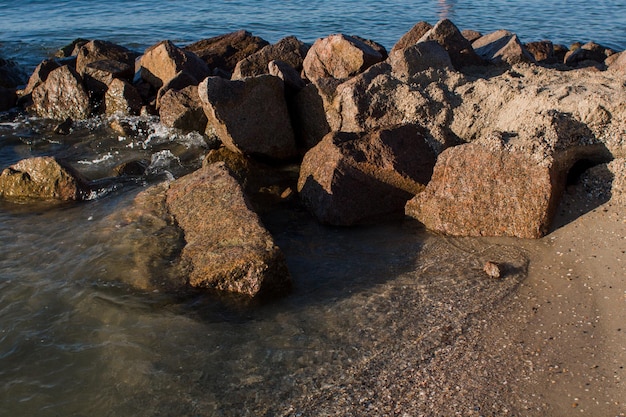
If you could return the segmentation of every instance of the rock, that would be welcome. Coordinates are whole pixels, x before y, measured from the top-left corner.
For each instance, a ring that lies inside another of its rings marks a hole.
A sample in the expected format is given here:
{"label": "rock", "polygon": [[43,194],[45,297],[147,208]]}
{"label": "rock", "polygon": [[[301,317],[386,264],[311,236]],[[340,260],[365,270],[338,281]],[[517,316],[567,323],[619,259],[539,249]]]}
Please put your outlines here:
{"label": "rock", "polygon": [[17,63],[13,61],[0,58],[0,87],[9,88],[15,88],[23,85],[26,81],[26,76],[23,70]]}
{"label": "rock", "polygon": [[192,287],[218,290],[241,294],[252,297],[261,295],[284,294],[290,289],[291,282],[283,254],[274,242],[273,238],[262,225],[257,215],[252,211],[240,185],[223,165],[219,163],[207,166],[172,183],[166,193],[166,202],[168,210],[173,216],[179,227],[184,231],[185,245],[181,253],[181,261],[188,266],[188,282]]}
{"label": "rock", "polygon": [[134,67],[122,62],[110,60],[101,60],[88,63],[83,70],[83,77],[84,85],[91,94],[102,95],[107,91],[108,87],[114,79],[118,79],[131,82],[134,74]]}
{"label": "rock", "polygon": [[210,74],[209,68],[203,60],[193,53],[187,50],[178,48],[171,41],[163,41],[150,47],[146,50],[140,61],[140,73],[142,78],[152,85],[155,89],[159,89],[183,71],[197,80],[201,80]]}
{"label": "rock", "polygon": [[362,72],[371,66],[383,60],[383,55],[361,40],[357,38],[341,34],[334,34],[316,41],[307,54],[303,62],[304,74],[310,81],[315,81],[321,78],[331,77],[341,79],[349,78]]}
{"label": "rock", "polygon": [[489,261],[486,261],[484,265],[483,269],[486,274],[490,277],[492,278],[499,279],[501,276],[501,267],[497,263]]}
{"label": "rock", "polygon": [[52,60],[44,60],[37,66],[30,77],[26,86],[21,95],[31,94],[34,88],[46,81],[49,74],[54,70],[60,67],[60,66],[56,61]]}
{"label": "rock", "polygon": [[373,40],[364,38],[356,35],[351,35],[351,37],[356,39],[364,43],[369,46],[381,55],[383,61],[387,59],[388,55],[388,53],[385,47],[381,44]]}
{"label": "rock", "polygon": [[261,38],[254,36],[249,32],[241,30],[238,31],[199,41],[185,47],[185,50],[192,52],[199,56],[208,66],[212,71],[218,69],[230,74],[234,69],[238,62],[259,51],[270,43]]}
{"label": "rock", "polygon": [[337,87],[343,82],[334,78],[325,78],[317,80],[315,84],[311,83],[307,84],[303,89],[299,91],[295,98],[295,108],[298,132],[297,136],[301,139],[300,146],[307,150],[314,146],[327,134],[331,131],[330,122],[335,126],[339,125],[337,112],[334,108],[332,103],[335,97]]}
{"label": "rock", "polygon": [[[137,54],[124,47],[107,41],[95,40],[86,43],[79,47],[76,56],[76,70],[80,75],[84,77],[86,73],[86,67],[90,64],[99,61],[114,61],[123,65],[124,71],[129,71],[128,68],[130,68],[131,73],[134,73],[134,64]],[[115,65],[109,64],[110,67]]]}
{"label": "rock", "polygon": [[413,195],[423,190],[425,184],[429,181],[435,161],[435,155],[425,139],[424,130],[413,125],[406,125],[376,131],[371,133],[358,133],[332,132],[306,154],[302,162],[298,184],[298,190],[303,201],[308,208],[322,223],[346,226],[374,221],[403,215],[404,206]]}
{"label": "rock", "polygon": [[579,47],[571,50],[565,54],[564,63],[569,66],[575,67],[586,61],[594,61],[596,64],[603,63],[607,57],[607,48],[593,42],[589,42]]}
{"label": "rock", "polygon": [[199,84],[199,93],[208,121],[207,134],[217,136],[230,150],[248,155],[279,160],[291,159],[297,155],[294,136],[285,99],[283,82],[279,78],[269,75],[262,75],[257,77],[231,81],[218,77],[209,77]]}
{"label": "rock", "polygon": [[433,40],[439,43],[448,53],[455,69],[459,70],[467,66],[482,65],[484,62],[474,51],[471,44],[461,33],[457,27],[449,19],[445,19],[440,21],[420,38],[418,42]]}
{"label": "rock", "polygon": [[460,33],[471,43],[483,36],[482,33],[474,30],[464,30]]}
{"label": "rock", "polygon": [[198,87],[192,85],[179,90],[169,89],[162,98],[159,113],[161,122],[166,126],[180,129],[186,132],[195,131],[203,133],[206,129],[207,125],[207,118],[204,112],[198,93]]}
{"label": "rock", "polygon": [[622,74],[626,75],[626,52],[622,52],[611,56],[612,58],[609,67],[608,65],[608,70],[616,72]]}
{"label": "rock", "polygon": [[505,30],[499,30],[486,35],[471,43],[475,52],[484,59],[496,64],[502,64],[513,65],[522,62],[534,62],[534,58],[525,48],[518,39],[517,35]]}
{"label": "rock", "polygon": [[69,117],[75,120],[80,120],[88,118],[92,111],[89,95],[83,86],[82,80],[76,71],[67,66],[62,66],[50,72],[45,82],[34,89],[32,93],[33,106],[30,108],[40,116],[53,119],[63,120]]}
{"label": "rock", "polygon": [[414,25],[411,29],[400,38],[392,48],[390,54],[392,54],[397,51],[415,45],[425,33],[432,29],[432,25],[424,21],[420,21]]}
{"label": "rock", "polygon": [[0,176],[0,196],[7,199],[79,200],[84,198],[88,190],[87,182],[71,168],[60,163],[52,157],[36,157],[23,160],[3,170]]}
{"label": "rock", "polygon": [[113,172],[115,176],[136,177],[140,177],[145,175],[150,164],[150,161],[144,160],[132,160],[130,161],[124,162],[114,167]]}
{"label": "rock", "polygon": [[120,79],[113,79],[109,85],[105,95],[105,111],[108,116],[111,116],[115,114],[122,115],[138,115],[143,104],[141,96],[132,84]]}
{"label": "rock", "polygon": [[181,90],[189,86],[197,86],[200,80],[198,80],[186,72],[185,71],[181,71],[159,89],[157,94],[156,101],[156,108],[158,109],[160,106],[162,97],[170,90]]}
{"label": "rock", "polygon": [[543,63],[550,64],[558,62],[554,53],[554,46],[552,42],[547,40],[532,42],[525,44],[526,49],[534,58],[538,63]]}
{"label": "rock", "polygon": [[285,62],[277,60],[271,60],[268,65],[268,70],[269,74],[279,78],[283,81],[287,90],[291,91],[296,92],[305,87],[305,83],[302,79],[299,74],[292,66]]}
{"label": "rock", "polygon": [[78,39],[73,40],[70,44],[66,45],[58,50],[55,54],[55,58],[66,58],[72,56],[76,56],[80,48],[89,42],[91,40],[80,38],[76,38]]}
{"label": "rock", "polygon": [[0,112],[8,110],[16,106],[18,98],[15,88],[6,88],[0,86]]}
{"label": "rock", "polygon": [[434,41],[425,41],[403,49],[392,52],[388,60],[393,69],[394,76],[403,81],[408,83],[418,73],[433,68],[453,70],[452,62],[446,50],[438,43]]}
{"label": "rock", "polygon": [[299,40],[295,37],[291,36],[282,39],[275,44],[265,46],[260,50],[244,58],[236,64],[231,79],[239,79],[268,73],[268,64],[272,61],[278,60],[283,62],[290,66],[299,72],[302,70],[303,61],[310,47]]}

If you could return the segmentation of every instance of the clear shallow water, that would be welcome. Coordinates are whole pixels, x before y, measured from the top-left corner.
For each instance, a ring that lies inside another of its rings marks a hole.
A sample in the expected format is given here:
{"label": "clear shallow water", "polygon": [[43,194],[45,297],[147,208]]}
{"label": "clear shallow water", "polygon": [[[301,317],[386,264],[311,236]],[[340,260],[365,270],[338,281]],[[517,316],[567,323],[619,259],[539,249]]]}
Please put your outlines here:
{"label": "clear shallow water", "polygon": [[[115,234],[116,224],[111,215],[127,205],[140,190],[161,178],[179,176],[197,166],[206,149],[199,138],[166,131],[153,120],[132,119],[131,123],[147,127],[135,137],[119,137],[100,118],[78,123],[70,137],[54,135],[50,124],[40,119],[0,115],[0,167],[34,155],[61,155],[91,179],[106,177],[114,166],[129,159],[146,159],[152,168],[149,180],[106,187],[94,200],[78,204],[0,204],[0,416],[144,416],[167,415],[227,416],[252,415],[297,415],[298,410],[313,410],[316,399],[332,406],[333,389],[350,390],[356,399],[377,388],[375,375],[383,368],[391,375],[428,360],[433,351],[456,337],[476,313],[496,305],[524,279],[526,258],[522,252],[499,241],[431,237],[412,222],[351,229],[322,228],[301,211],[265,219],[287,258],[296,288],[290,296],[267,305],[242,306],[208,295],[175,296],[136,290],[126,283],[145,279],[138,265],[145,254],[132,252],[132,243]],[[389,47],[418,20],[436,21],[445,14],[461,27],[485,31],[508,27],[527,41],[545,38],[564,43],[589,39],[624,50],[624,2],[568,2],[566,6],[540,2],[383,2],[293,1],[276,2],[118,1],[103,2],[71,1],[1,1],[0,55],[31,65],[76,37],[107,39],[139,50],[165,37],[181,44],[243,28],[272,42],[291,34],[310,42],[329,33],[344,32],[372,38]],[[512,272],[501,282],[486,280],[480,270],[484,260],[504,260]]]}
{"label": "clear shallow water", "polygon": [[441,18],[450,18],[460,29],[475,29],[485,33],[504,28],[517,33],[524,42],[547,39],[568,45],[576,41],[586,42],[590,40],[620,50],[626,49],[626,0],[608,0],[593,2],[582,0],[570,0],[565,2],[500,0],[496,1],[452,0],[384,1],[288,0],[276,1],[211,1],[193,0],[182,2],[137,0],[133,1],[113,0],[107,2],[10,0],[0,2],[2,9],[0,24],[0,54],[32,66],[48,55],[77,37],[106,39],[140,51],[162,39],[169,39],[182,44],[244,28],[272,43],[286,36],[293,35],[307,42],[313,42],[316,38],[339,32],[358,35],[375,40],[389,48],[418,21],[425,20],[433,24]]}

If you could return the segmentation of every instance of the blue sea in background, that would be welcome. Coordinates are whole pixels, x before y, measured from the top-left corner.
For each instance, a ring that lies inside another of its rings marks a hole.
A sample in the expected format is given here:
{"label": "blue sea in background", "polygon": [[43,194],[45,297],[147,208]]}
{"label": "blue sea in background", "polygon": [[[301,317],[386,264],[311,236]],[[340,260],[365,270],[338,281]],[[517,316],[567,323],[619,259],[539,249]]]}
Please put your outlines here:
{"label": "blue sea in background", "polygon": [[591,40],[617,50],[626,50],[626,0],[602,0],[598,1],[574,0],[559,2],[539,0],[518,1],[508,0],[404,0],[372,1],[309,0],[237,1],[222,0],[152,1],[144,0],[126,1],[122,0],[92,1],[9,0],[0,2],[0,55],[31,65],[75,38],[104,39],[139,50],[164,39],[183,44],[237,30],[244,29],[273,43],[286,36],[293,35],[307,43],[336,32],[362,36],[376,41],[389,48],[418,21],[424,20],[433,24],[443,18],[449,18],[461,29],[471,29],[486,33],[500,29],[512,30],[525,42],[547,39],[567,45],[577,41],[584,43]]}

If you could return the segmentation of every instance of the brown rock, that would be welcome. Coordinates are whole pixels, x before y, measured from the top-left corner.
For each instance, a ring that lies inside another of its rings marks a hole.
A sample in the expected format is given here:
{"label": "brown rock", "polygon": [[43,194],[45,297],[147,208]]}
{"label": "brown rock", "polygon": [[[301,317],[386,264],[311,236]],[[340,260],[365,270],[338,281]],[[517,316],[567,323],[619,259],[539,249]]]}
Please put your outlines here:
{"label": "brown rock", "polygon": [[218,77],[208,77],[199,86],[199,93],[208,121],[207,133],[218,137],[231,151],[273,159],[290,159],[297,155],[294,136],[285,99],[283,82],[279,78],[269,75],[263,75],[256,77],[231,81]]}
{"label": "brown rock", "polygon": [[410,82],[416,74],[431,68],[436,68],[453,70],[452,62],[446,50],[438,43],[434,41],[425,41],[403,49],[393,51],[388,60],[393,69],[394,76],[406,82]]}
{"label": "brown rock", "polygon": [[257,37],[246,31],[242,30],[239,31],[230,33],[207,39],[201,40],[185,47],[185,49],[194,53],[200,57],[208,66],[212,70],[219,69],[224,71],[230,75],[238,62],[260,50],[270,44],[261,38]]}
{"label": "brown rock", "polygon": [[201,80],[197,80],[197,79],[186,72],[182,71],[175,75],[172,79],[165,84],[158,90],[156,98],[156,108],[158,109],[161,104],[161,98],[170,90],[181,90],[189,86],[197,86]]}
{"label": "brown rock", "polygon": [[496,64],[504,64],[511,65],[523,62],[534,62],[534,58],[525,48],[518,39],[517,35],[505,30],[499,30],[486,35],[471,43],[475,52],[484,59]]}
{"label": "brown rock", "polygon": [[113,79],[109,85],[105,95],[105,110],[107,115],[111,116],[115,114],[128,115],[138,115],[143,104],[142,99],[138,92],[132,84],[120,79]]}
{"label": "brown rock", "polygon": [[471,43],[483,36],[482,33],[474,30],[464,30],[460,33]]}
{"label": "brown rock", "polygon": [[56,61],[52,60],[44,60],[37,66],[30,77],[26,86],[22,94],[23,95],[32,93],[33,89],[44,82],[45,82],[49,74],[54,70],[60,67],[60,66]]}
{"label": "brown rock", "polygon": [[33,104],[31,108],[41,117],[63,120],[69,117],[75,120],[87,119],[90,116],[92,109],[89,96],[82,83],[82,79],[74,70],[67,66],[62,66],[52,71],[48,76],[45,82],[34,89],[32,93]]}
{"label": "brown rock", "polygon": [[67,58],[71,56],[76,56],[80,48],[81,47],[91,41],[90,40],[81,38],[77,38],[70,43],[61,48],[55,53],[55,57],[60,58]]}
{"label": "brown rock", "polygon": [[179,90],[169,89],[161,99],[159,113],[161,122],[166,126],[180,129],[187,132],[192,131],[205,132],[207,125],[207,118],[204,112],[198,93],[198,87],[192,85]]}
{"label": "brown rock", "polygon": [[626,74],[626,52],[621,52],[621,53],[613,55],[610,57],[612,58],[609,67],[608,65],[608,70],[618,72],[616,73]]}
{"label": "brown rock", "polygon": [[107,41],[94,40],[86,43],[79,48],[76,57],[76,71],[83,77],[86,73],[86,68],[88,64],[103,60],[110,61],[115,61],[119,63],[125,64],[124,68],[130,68],[133,73],[135,59],[138,54],[126,48]]}
{"label": "brown rock", "polygon": [[269,62],[268,66],[269,74],[282,79],[285,84],[286,89],[292,91],[298,91],[303,88],[304,88],[305,84],[304,80],[300,77],[300,73],[295,70],[292,66],[285,62],[277,60],[274,60]]}
{"label": "brown rock", "polygon": [[268,65],[271,61],[278,60],[287,64],[299,72],[302,70],[303,61],[310,47],[298,40],[296,37],[291,36],[282,39],[275,44],[265,46],[260,50],[246,57],[237,63],[232,75],[231,79],[239,79],[268,73]]}
{"label": "brown rock", "polygon": [[483,268],[484,271],[489,277],[497,279],[501,277],[501,267],[497,263],[490,261],[486,261]]}
{"label": "brown rock", "polygon": [[172,183],[166,195],[167,207],[179,226],[184,232],[186,244],[181,253],[182,263],[188,265],[188,280],[191,287],[205,288],[242,294],[253,297],[259,295],[286,293],[289,290],[291,283],[284,256],[260,221],[257,215],[252,211],[240,185],[223,165],[219,163],[203,167],[203,168]]}
{"label": "brown rock", "polygon": [[534,58],[538,63],[556,63],[557,61],[556,57],[554,53],[554,46],[552,42],[547,40],[532,42],[525,44],[526,49]]}
{"label": "brown rock", "polygon": [[478,65],[482,65],[483,61],[474,51],[469,41],[464,37],[456,26],[449,19],[445,19],[440,21],[420,38],[418,42],[422,42],[432,40],[437,41],[440,45],[444,47],[450,56],[453,66],[458,70],[467,66]]}
{"label": "brown rock", "polygon": [[368,44],[354,37],[341,34],[336,34],[317,40],[307,54],[303,62],[304,74],[310,81],[315,81],[321,78],[331,77],[341,79],[348,78],[362,72],[371,66],[383,60],[383,56]]}
{"label": "brown rock", "polygon": [[118,79],[131,82],[134,74],[134,67],[122,62],[110,60],[101,60],[89,63],[83,68],[83,78],[84,84],[88,91],[93,94],[103,94],[107,91],[108,87],[114,79]]}
{"label": "brown rock", "polygon": [[295,109],[297,121],[298,132],[298,136],[301,140],[300,145],[306,150],[310,149],[318,143],[327,134],[331,131],[330,122],[335,126],[339,124],[337,113],[332,104],[335,97],[337,87],[343,82],[334,78],[325,78],[317,80],[315,84],[311,83],[307,84],[303,89],[299,91],[295,98]]}
{"label": "brown rock", "polygon": [[396,51],[401,50],[414,45],[418,42],[425,33],[432,29],[432,25],[424,21],[420,21],[414,25],[411,29],[400,38],[392,48],[390,54],[392,54]]}
{"label": "brown rock", "polygon": [[195,54],[187,50],[178,48],[171,41],[163,41],[150,47],[146,50],[140,61],[140,69],[141,77],[149,83],[157,90],[174,78],[182,71],[188,74],[197,80],[202,80],[210,73],[209,69],[205,63]]}
{"label": "brown rock", "polygon": [[369,133],[356,133],[334,132],[329,134],[305,155],[301,166],[298,190],[303,201],[312,213],[323,223],[335,225],[350,225],[374,221],[395,216],[402,216],[405,203],[414,195],[421,191],[430,178],[435,161],[435,155],[427,143],[422,129],[412,125],[405,125]]}
{"label": "brown rock", "polygon": [[11,199],[35,199],[78,200],[83,199],[88,188],[85,181],[70,167],[62,165],[52,157],[37,157],[23,160],[3,170],[0,176],[0,197]]}

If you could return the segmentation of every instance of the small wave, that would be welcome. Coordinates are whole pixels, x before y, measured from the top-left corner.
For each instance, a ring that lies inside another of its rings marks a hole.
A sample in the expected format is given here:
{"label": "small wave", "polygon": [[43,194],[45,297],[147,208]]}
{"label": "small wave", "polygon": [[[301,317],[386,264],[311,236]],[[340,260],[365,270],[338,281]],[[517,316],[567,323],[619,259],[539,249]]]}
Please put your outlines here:
{"label": "small wave", "polygon": [[119,155],[119,151],[115,151],[113,155],[111,152],[106,153],[99,158],[98,158],[91,160],[81,160],[77,162],[78,164],[87,165],[92,165],[101,163],[111,159],[114,158],[114,154]]}

